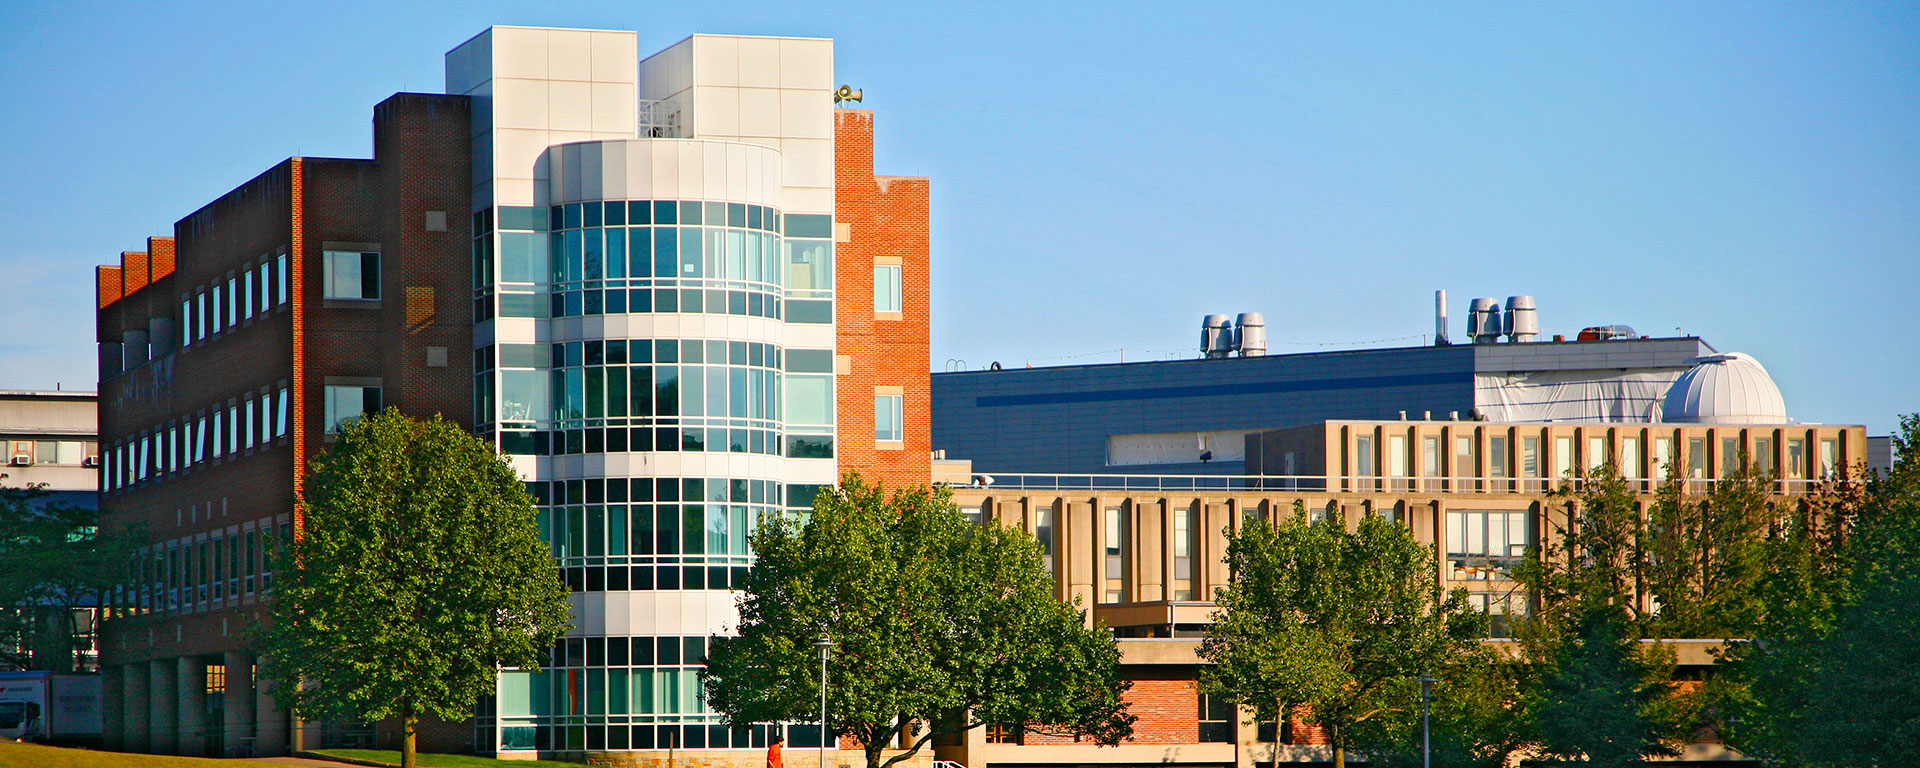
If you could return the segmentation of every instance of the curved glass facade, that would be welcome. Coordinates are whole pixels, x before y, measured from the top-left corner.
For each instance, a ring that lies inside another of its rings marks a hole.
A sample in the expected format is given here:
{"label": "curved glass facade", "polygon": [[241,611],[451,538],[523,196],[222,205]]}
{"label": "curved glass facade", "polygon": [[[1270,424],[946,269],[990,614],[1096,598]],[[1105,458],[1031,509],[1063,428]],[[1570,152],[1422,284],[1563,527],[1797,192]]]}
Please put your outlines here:
{"label": "curved glass facade", "polygon": [[552,751],[765,746],[771,725],[734,735],[705,706],[698,676],[708,639],[736,621],[732,590],[742,583],[753,559],[747,537],[760,519],[804,508],[834,470],[829,460],[834,455],[833,216],[783,211],[779,150],[734,142],[640,139],[567,143],[547,148],[533,205],[503,206],[476,215],[475,318],[491,322],[491,335],[476,356],[476,413],[526,477],[538,511],[540,529],[572,594],[574,627],[541,671],[503,670],[489,734],[502,748]]}

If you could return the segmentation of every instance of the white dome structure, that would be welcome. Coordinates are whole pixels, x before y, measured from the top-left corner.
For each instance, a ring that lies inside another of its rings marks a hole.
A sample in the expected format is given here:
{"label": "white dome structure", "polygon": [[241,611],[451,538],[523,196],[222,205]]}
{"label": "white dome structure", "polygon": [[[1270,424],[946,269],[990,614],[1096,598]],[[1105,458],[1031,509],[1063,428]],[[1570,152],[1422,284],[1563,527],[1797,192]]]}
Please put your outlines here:
{"label": "white dome structure", "polygon": [[1788,422],[1783,399],[1777,387],[1763,366],[1751,356],[1740,353],[1724,353],[1693,359],[1694,366],[1674,381],[1665,394],[1662,409],[1664,422],[1716,424],[1779,424]]}

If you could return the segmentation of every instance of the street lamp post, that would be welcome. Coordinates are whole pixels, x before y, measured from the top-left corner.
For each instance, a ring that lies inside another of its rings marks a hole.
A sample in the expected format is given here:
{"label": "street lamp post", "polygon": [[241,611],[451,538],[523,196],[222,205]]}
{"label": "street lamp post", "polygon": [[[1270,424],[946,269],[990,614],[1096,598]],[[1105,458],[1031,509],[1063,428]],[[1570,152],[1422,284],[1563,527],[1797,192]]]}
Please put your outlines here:
{"label": "street lamp post", "polygon": [[821,725],[818,768],[826,768],[826,750],[830,732],[827,719],[827,663],[829,651],[835,644],[829,637],[823,635],[814,642],[815,647],[819,649],[820,659],[820,685],[821,689],[820,720]]}
{"label": "street lamp post", "polygon": [[1431,686],[1438,680],[1427,674],[1423,674],[1418,680],[1422,688],[1423,740],[1423,768],[1431,768],[1430,753],[1430,696]]}

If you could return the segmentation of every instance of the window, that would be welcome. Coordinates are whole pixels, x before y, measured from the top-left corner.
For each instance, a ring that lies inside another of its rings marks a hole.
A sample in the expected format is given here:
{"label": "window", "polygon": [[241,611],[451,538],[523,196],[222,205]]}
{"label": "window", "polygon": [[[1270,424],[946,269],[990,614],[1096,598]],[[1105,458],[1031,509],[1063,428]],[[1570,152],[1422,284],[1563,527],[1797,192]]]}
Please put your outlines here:
{"label": "window", "polygon": [[1439,436],[1423,436],[1422,441],[1421,475],[1425,477],[1438,477],[1442,475],[1442,467],[1440,441]]}
{"label": "window", "polygon": [[180,335],[181,333],[180,345],[184,347],[189,346],[193,340],[193,323],[194,319],[193,308],[193,301],[190,297],[182,301],[181,306]]}
{"label": "window", "polygon": [[1557,477],[1566,477],[1572,472],[1575,462],[1573,438],[1568,436],[1559,436],[1554,438],[1554,459],[1555,473]]}
{"label": "window", "polygon": [[254,288],[256,280],[256,272],[250,269],[242,275],[242,318],[251,318],[254,314],[255,307],[254,298]]}
{"label": "window", "polygon": [[1355,442],[1354,474],[1362,478],[1370,478],[1378,475],[1374,449],[1374,435],[1356,435]]}
{"label": "window", "polygon": [[1124,557],[1127,522],[1126,510],[1121,505],[1104,508],[1103,565],[1103,603],[1118,603],[1124,600],[1126,585],[1126,575]]}
{"label": "window", "polygon": [[901,312],[901,266],[897,264],[875,264],[874,269],[874,308],[876,312]]}
{"label": "window", "polygon": [[224,435],[223,426],[223,413],[217,409],[212,414],[212,454],[216,459],[224,454],[222,436]]}
{"label": "window", "polygon": [[212,315],[210,319],[209,328],[209,333],[217,333],[224,327],[223,314],[224,304],[222,300],[222,287],[216,282],[211,289],[210,304]]}
{"label": "window", "polygon": [[788,424],[833,425],[833,389],[831,376],[787,375],[784,381],[783,393],[784,419]]}
{"label": "window", "polygon": [[347,420],[368,413],[377,413],[381,407],[381,388],[377,386],[341,386],[327,385],[325,389],[324,423],[326,433],[331,434],[337,432],[339,426]]}
{"label": "window", "polygon": [[1189,601],[1198,599],[1197,594],[1193,553],[1193,534],[1197,527],[1194,523],[1195,509],[1189,506],[1174,510],[1174,572],[1173,599]]}
{"label": "window", "polygon": [[882,441],[903,441],[903,396],[898,394],[876,394],[874,400],[875,439]]}
{"label": "window", "polygon": [[1758,437],[1754,438],[1753,461],[1757,472],[1764,474],[1770,474],[1775,471],[1774,438],[1769,437]]}
{"label": "window", "polygon": [[1737,473],[1741,467],[1742,463],[1740,452],[1740,439],[1736,436],[1729,436],[1720,438],[1720,477],[1728,477]]}
{"label": "window", "polygon": [[1642,438],[1636,434],[1622,438],[1620,446],[1620,474],[1627,478],[1640,478],[1646,476],[1642,470],[1641,455]]}
{"label": "window", "polygon": [[274,433],[274,437],[282,437],[287,434],[289,415],[288,388],[282,387],[275,402],[276,407]]}
{"label": "window", "polygon": [[325,290],[324,297],[330,299],[353,299],[372,300],[379,299],[379,256],[378,252],[325,251],[323,265]]}
{"label": "window", "polygon": [[240,318],[239,311],[239,279],[230,277],[227,282],[227,304],[225,308],[225,327],[231,327],[238,324]]}
{"label": "window", "polygon": [[1040,545],[1044,565],[1050,575],[1057,574],[1055,567],[1055,511],[1051,503],[1035,508],[1035,535]]}
{"label": "window", "polygon": [[1406,477],[1408,473],[1408,460],[1406,436],[1397,434],[1388,436],[1387,461],[1388,475],[1395,477]]}
{"label": "window", "polygon": [[1508,579],[1508,569],[1520,561],[1529,543],[1528,516],[1525,510],[1462,510],[1448,512],[1447,558],[1452,565],[1454,580]]}
{"label": "window", "polygon": [[1524,477],[1540,477],[1542,466],[1540,459],[1540,438],[1536,436],[1522,436],[1521,472]]}
{"label": "window", "polygon": [[278,257],[276,273],[278,287],[276,304],[283,305],[288,301],[290,278],[289,257],[285,253]]}
{"label": "window", "polygon": [[1505,477],[1509,475],[1509,438],[1503,435],[1489,437],[1488,475],[1492,477]]}
{"label": "window", "polygon": [[1656,437],[1655,442],[1655,454],[1654,459],[1656,463],[1655,469],[1659,472],[1661,477],[1668,477],[1674,475],[1678,468],[1675,464],[1675,458],[1673,454],[1674,443],[1670,437]]}
{"label": "window", "polygon": [[1595,470],[1610,460],[1608,438],[1603,436],[1587,436],[1587,459],[1584,466]]}
{"label": "window", "polygon": [[1234,739],[1234,722],[1237,718],[1236,709],[1232,702],[1220,697],[1210,696],[1200,693],[1198,703],[1199,741],[1203,743],[1231,743]]}
{"label": "window", "polygon": [[1820,478],[1829,479],[1836,476],[1838,465],[1837,439],[1820,439]]}
{"label": "window", "polygon": [[1802,479],[1806,477],[1805,444],[1804,438],[1789,438],[1786,442],[1787,456],[1786,460],[1787,478]]}

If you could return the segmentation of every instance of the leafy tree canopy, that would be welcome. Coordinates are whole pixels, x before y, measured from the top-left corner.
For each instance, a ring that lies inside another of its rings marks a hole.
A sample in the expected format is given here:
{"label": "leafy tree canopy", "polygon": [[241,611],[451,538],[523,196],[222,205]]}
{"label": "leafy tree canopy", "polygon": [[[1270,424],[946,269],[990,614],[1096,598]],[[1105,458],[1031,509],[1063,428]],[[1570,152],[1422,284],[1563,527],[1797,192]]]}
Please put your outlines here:
{"label": "leafy tree canopy", "polygon": [[1920,644],[1913,641],[1920,636],[1920,415],[1907,415],[1894,439],[1900,458],[1889,474],[1869,481],[1863,495],[1843,494],[1826,519],[1801,522],[1808,545],[1787,551],[1795,556],[1770,569],[1775,606],[1753,641],[1730,649],[1727,678],[1718,688],[1718,701],[1731,714],[1728,741],[1742,751],[1777,763],[1811,766],[1909,766],[1920,751]]}
{"label": "leafy tree canopy", "polygon": [[[1417,676],[1445,668],[1470,652],[1485,630],[1486,616],[1468,607],[1463,590],[1441,596],[1432,548],[1415,540],[1409,530],[1377,515],[1367,515],[1352,532],[1334,515],[1311,523],[1299,505],[1291,517],[1275,521],[1255,519],[1229,535],[1227,558],[1232,571],[1231,583],[1215,593],[1219,611],[1198,653],[1212,665],[1201,670],[1201,691],[1251,706],[1262,722],[1284,717],[1294,706],[1305,705],[1308,719],[1326,728],[1333,745],[1336,765],[1343,765],[1347,749],[1396,742],[1419,707]],[[1398,722],[1399,728],[1381,728],[1376,720]]]}
{"label": "leafy tree canopy", "polygon": [[416,420],[390,408],[343,424],[333,447],[313,461],[299,506],[301,525],[294,542],[277,557],[272,622],[256,638],[278,701],[304,717],[370,720],[400,717],[403,725],[403,763],[413,766],[415,725],[423,713],[457,721],[470,715],[473,702],[493,692],[498,666],[538,667],[547,647],[568,628],[566,590],[538,533],[532,502],[514,471],[484,442],[444,419]]}
{"label": "leafy tree canopy", "polygon": [[129,581],[129,566],[139,541],[132,529],[100,530],[100,510],[57,502],[43,487],[0,487],[0,669],[36,669],[65,672],[75,669],[77,658],[75,608],[105,606],[111,591]]}
{"label": "leafy tree canopy", "polygon": [[[990,722],[1019,723],[1035,729],[1077,733],[1110,745],[1130,736],[1132,720],[1120,698],[1129,685],[1117,676],[1118,648],[1104,630],[1086,628],[1079,607],[1056,600],[1037,542],[1020,530],[972,523],[955,508],[947,491],[912,488],[890,494],[850,473],[839,487],[821,491],[810,523],[803,526],[779,516],[764,521],[751,540],[757,557],[740,600],[739,636],[714,640],[705,674],[708,701],[737,727],[756,722],[817,721],[820,694],[817,637],[834,641],[828,675],[828,729],[860,744],[870,768],[879,768],[905,760],[938,736],[953,736]],[[882,749],[904,726],[906,750],[882,761]]]}

